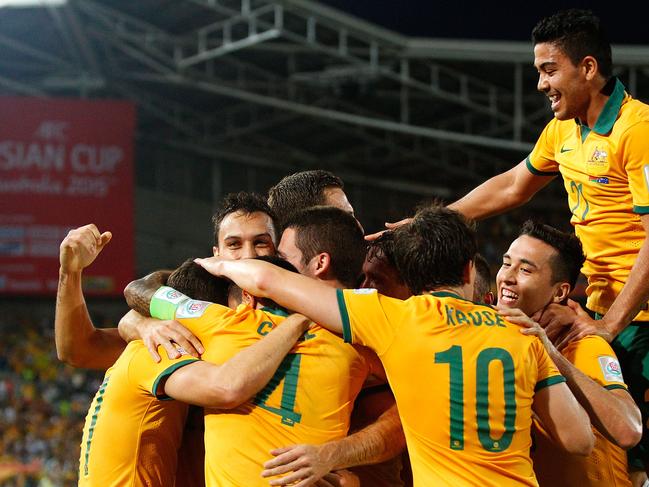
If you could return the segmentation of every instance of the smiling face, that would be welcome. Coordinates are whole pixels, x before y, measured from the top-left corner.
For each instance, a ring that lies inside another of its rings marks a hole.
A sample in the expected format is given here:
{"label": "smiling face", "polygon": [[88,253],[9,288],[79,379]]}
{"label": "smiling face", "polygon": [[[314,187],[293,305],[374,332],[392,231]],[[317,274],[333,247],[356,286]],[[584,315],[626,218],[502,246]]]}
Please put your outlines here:
{"label": "smiling face", "polygon": [[590,101],[589,91],[587,87],[587,81],[591,79],[592,57],[585,58],[578,66],[574,65],[570,59],[556,43],[550,42],[536,44],[534,48],[535,59],[534,64],[539,74],[537,89],[548,96],[554,116],[559,120],[567,120],[575,118],[585,121]]}
{"label": "smiling face", "polygon": [[268,214],[261,212],[246,213],[239,211],[226,215],[220,224],[218,236],[218,247],[214,247],[214,255],[233,260],[275,254],[275,244],[273,239],[274,231],[274,226],[271,218]]}
{"label": "smiling face", "polygon": [[507,307],[520,309],[529,316],[540,310],[552,302],[559,302],[566,296],[566,283],[558,282],[553,284],[552,260],[556,255],[556,251],[553,247],[542,241],[527,235],[523,235],[512,242],[508,250],[503,256],[503,263],[497,275],[496,280],[498,291],[498,304]]}

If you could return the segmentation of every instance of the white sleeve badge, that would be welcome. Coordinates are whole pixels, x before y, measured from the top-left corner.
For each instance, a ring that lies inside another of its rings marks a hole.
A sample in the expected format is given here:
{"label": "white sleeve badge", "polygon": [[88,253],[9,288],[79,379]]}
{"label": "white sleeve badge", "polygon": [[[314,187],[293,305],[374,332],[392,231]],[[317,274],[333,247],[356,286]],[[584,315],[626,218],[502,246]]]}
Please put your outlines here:
{"label": "white sleeve badge", "polygon": [[212,303],[206,301],[194,300],[189,299],[180,306],[176,312],[176,318],[196,318],[202,316],[204,313],[206,308],[212,304]]}
{"label": "white sleeve badge", "polygon": [[598,358],[599,364],[603,374],[605,381],[612,382],[624,383],[621,368],[619,362],[615,357],[609,356],[599,356]]}

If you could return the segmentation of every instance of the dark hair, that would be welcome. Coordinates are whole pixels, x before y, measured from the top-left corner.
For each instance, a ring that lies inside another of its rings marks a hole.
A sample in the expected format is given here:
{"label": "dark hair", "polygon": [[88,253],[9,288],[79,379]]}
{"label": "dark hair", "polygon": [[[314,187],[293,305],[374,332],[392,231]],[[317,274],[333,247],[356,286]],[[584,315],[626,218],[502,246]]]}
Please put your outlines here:
{"label": "dark hair", "polygon": [[281,227],[285,229],[285,221],[297,210],[325,204],[325,189],[332,187],[343,189],[344,185],[343,181],[331,172],[323,170],[309,170],[295,173],[285,177],[269,190],[268,203],[277,216]]}
{"label": "dark hair", "polygon": [[551,226],[529,220],[527,220],[521,228],[519,236],[526,235],[544,242],[555,249],[556,255],[550,260],[553,284],[559,282],[568,282],[573,290],[585,259],[581,243],[575,235],[563,232]]}
{"label": "dark hair", "polygon": [[193,257],[185,261],[171,274],[167,280],[167,285],[188,296],[194,299],[212,302],[227,306],[227,302],[229,281],[223,278],[212,275],[202,267],[195,263]]}
{"label": "dark hair", "polygon": [[[216,213],[213,215],[212,220],[214,227],[214,242],[218,247],[218,237],[221,223],[226,216],[232,213],[241,212],[244,214],[251,214],[257,212],[261,212],[267,214],[273,222],[274,230],[277,233],[277,227],[275,214],[261,195],[256,193],[240,191],[240,192],[227,194],[223,199]],[[276,234],[271,236],[276,240]]]}
{"label": "dark hair", "polygon": [[541,43],[555,43],[570,59],[573,65],[577,66],[586,56],[592,56],[597,60],[599,71],[604,78],[608,79],[612,74],[612,58],[610,42],[598,18],[590,10],[570,9],[561,11],[538,22],[532,32],[532,40],[535,45]]}
{"label": "dark hair", "polygon": [[474,260],[476,271],[476,279],[474,287],[475,289],[474,296],[478,296],[482,300],[487,292],[491,289],[491,285],[492,279],[491,270],[487,261],[481,254],[477,253],[474,258]]}
{"label": "dark hair", "polygon": [[395,244],[394,239],[394,235],[392,231],[385,231],[377,238],[367,244],[366,261],[371,262],[377,259],[385,260],[392,267],[396,269],[396,265],[394,255],[394,248]]}
{"label": "dark hair", "polygon": [[477,246],[475,233],[465,218],[457,212],[441,206],[436,205],[417,211],[411,222],[394,230],[395,245],[394,250],[395,263],[405,283],[413,294],[420,294],[425,291],[432,291],[441,286],[459,286],[463,284],[463,273],[465,265],[472,260],[477,252]]}
{"label": "dark hair", "polygon": [[330,206],[314,206],[294,213],[285,223],[285,228],[292,228],[296,230],[295,244],[303,256],[303,261],[305,265],[316,255],[324,252],[330,254],[331,270],[334,277],[342,284],[347,287],[353,287],[357,284],[365,257],[366,247],[362,231],[356,219],[351,215],[337,208]]}
{"label": "dark hair", "polygon": [[[298,273],[298,271],[291,263],[280,257],[276,256],[257,256],[254,260],[261,260],[270,263],[288,271]],[[231,281],[228,281],[229,285],[228,294],[234,298],[239,302],[241,302],[242,296],[242,292],[241,288]],[[285,308],[268,298],[257,298],[262,305],[276,309],[287,311]]]}

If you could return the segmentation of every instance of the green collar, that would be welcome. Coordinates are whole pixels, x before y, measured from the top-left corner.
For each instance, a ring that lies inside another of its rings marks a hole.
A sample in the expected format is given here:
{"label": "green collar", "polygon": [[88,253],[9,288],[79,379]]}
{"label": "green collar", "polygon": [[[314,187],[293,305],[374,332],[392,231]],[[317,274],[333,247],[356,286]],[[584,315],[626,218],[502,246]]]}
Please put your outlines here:
{"label": "green collar", "polygon": [[439,291],[435,292],[431,292],[430,295],[437,297],[450,297],[464,300],[466,300],[458,295],[458,294],[446,291]]}
{"label": "green collar", "polygon": [[268,307],[262,307],[261,311],[272,314],[278,316],[288,317],[289,313],[281,309]]}
{"label": "green collar", "polygon": [[[614,87],[592,130],[600,135],[606,135],[611,131],[616,120],[625,96],[625,88],[621,81],[616,78],[612,78],[610,82],[611,84],[614,80]],[[577,118],[575,122],[582,126],[582,128],[588,128],[580,122]],[[607,86],[605,86],[603,90],[604,91]]]}

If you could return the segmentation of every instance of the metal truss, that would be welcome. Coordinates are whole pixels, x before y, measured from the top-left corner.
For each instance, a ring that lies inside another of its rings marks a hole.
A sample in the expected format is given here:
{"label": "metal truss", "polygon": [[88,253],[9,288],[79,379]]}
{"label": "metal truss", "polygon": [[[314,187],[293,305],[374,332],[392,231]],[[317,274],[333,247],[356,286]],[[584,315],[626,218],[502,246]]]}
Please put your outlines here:
{"label": "metal truss", "polygon": [[[546,100],[534,92],[535,73],[531,65],[531,48],[524,43],[510,43],[409,39],[308,0],[183,0],[166,4],[167,12],[155,12],[148,2],[72,0],[64,7],[49,7],[46,12],[57,35],[50,50],[32,42],[29,36],[0,35],[0,91],[40,96],[75,93],[81,96],[120,96],[135,99],[155,128],[183,147],[230,157],[244,148],[250,163],[287,161],[290,168],[328,166],[356,177],[378,171],[390,174],[397,187],[408,182],[446,194],[437,184],[441,173],[445,185],[451,179],[469,184],[510,166],[532,148],[532,142],[549,116]],[[631,93],[649,97],[649,47],[615,47],[616,70],[624,79]],[[178,26],[171,22],[181,11],[187,22]],[[362,176],[376,184],[383,178]]]}

